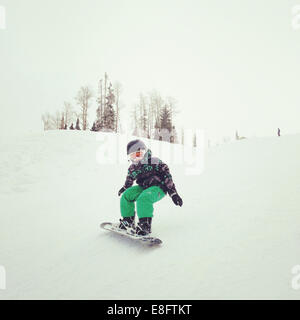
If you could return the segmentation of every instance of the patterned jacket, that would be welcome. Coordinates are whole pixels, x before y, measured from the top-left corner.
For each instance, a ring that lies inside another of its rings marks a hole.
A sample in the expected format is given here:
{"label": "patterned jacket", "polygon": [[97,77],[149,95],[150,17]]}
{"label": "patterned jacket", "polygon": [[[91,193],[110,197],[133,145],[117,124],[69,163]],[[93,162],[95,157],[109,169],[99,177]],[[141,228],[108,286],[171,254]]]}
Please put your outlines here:
{"label": "patterned jacket", "polygon": [[135,180],[137,184],[146,189],[152,186],[159,186],[163,191],[171,196],[178,193],[177,192],[170,173],[167,164],[163,163],[160,159],[156,157],[152,157],[152,153],[149,148],[143,159],[137,163],[134,163],[129,167],[127,177],[124,186],[125,190],[126,189],[132,186]]}

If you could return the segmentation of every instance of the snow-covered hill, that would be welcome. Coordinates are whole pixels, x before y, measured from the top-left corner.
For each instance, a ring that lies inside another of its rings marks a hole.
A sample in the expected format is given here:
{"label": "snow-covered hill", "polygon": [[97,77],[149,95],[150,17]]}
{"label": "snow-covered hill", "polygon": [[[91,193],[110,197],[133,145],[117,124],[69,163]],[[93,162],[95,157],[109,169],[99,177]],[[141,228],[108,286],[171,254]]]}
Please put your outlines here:
{"label": "snow-covered hill", "polygon": [[[261,138],[236,142],[205,150],[205,169],[201,175],[186,175],[186,163],[175,163],[182,154],[182,146],[171,145],[172,161],[163,158],[169,165],[178,191],[184,202],[183,208],[176,207],[168,196],[155,205],[155,217],[153,221],[153,234],[159,236],[164,242],[160,248],[150,248],[99,229],[100,222],[119,220],[119,198],[116,194],[124,182],[127,170],[125,147],[128,137],[121,137],[111,134],[97,134],[89,132],[54,131],[1,141],[0,174],[0,263],[6,270],[6,290],[0,290],[0,299],[213,299],[300,299],[300,292],[291,288],[292,266],[299,264],[300,226],[300,136]],[[169,145],[163,142],[152,142],[151,148],[161,154]]]}

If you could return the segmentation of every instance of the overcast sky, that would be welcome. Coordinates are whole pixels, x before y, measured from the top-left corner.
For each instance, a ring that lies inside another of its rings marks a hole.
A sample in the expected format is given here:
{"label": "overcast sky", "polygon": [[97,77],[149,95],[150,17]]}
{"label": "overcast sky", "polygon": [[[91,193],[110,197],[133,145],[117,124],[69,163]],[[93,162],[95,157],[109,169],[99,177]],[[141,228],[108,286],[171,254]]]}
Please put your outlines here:
{"label": "overcast sky", "polygon": [[[177,117],[177,124],[186,128],[203,128],[212,137],[232,136],[237,129],[242,136],[267,136],[276,134],[277,128],[281,128],[283,134],[300,132],[300,29],[292,29],[292,8],[300,2],[285,0],[199,0],[195,1],[187,0],[125,0],[0,0],[6,11],[6,30],[0,30],[0,131],[2,135],[9,125],[23,130],[29,128],[35,130],[41,128],[41,114],[46,111],[54,112],[62,108],[64,101],[71,101],[75,106],[74,98],[81,85],[90,85],[96,92],[98,80],[106,71],[112,81],[119,80],[124,87],[122,98],[125,107],[122,112],[129,114],[141,91],[146,92],[156,89],[164,96],[172,96],[178,100],[178,108],[181,112]],[[95,112],[95,104],[91,116]]]}

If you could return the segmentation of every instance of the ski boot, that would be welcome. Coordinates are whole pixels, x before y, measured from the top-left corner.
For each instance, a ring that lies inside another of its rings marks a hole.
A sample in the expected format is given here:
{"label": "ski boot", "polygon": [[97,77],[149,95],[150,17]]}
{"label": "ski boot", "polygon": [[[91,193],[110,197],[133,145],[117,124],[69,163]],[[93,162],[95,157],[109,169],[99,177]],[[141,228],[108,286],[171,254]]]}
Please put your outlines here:
{"label": "ski boot", "polygon": [[135,229],[135,216],[131,216],[133,217],[124,217],[124,218],[119,220],[120,222],[119,229],[125,230],[130,229]]}
{"label": "ski boot", "polygon": [[144,218],[140,218],[138,223],[136,227],[136,234],[141,236],[145,236],[150,234],[151,232],[151,226],[152,218],[150,217],[146,217]]}

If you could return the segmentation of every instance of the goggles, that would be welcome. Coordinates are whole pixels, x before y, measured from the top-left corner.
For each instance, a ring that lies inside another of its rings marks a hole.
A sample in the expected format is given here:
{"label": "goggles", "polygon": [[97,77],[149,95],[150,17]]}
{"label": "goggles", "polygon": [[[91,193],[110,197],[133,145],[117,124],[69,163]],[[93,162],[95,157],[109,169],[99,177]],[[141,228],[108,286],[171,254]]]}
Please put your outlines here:
{"label": "goggles", "polygon": [[129,158],[130,160],[136,162],[134,161],[138,161],[142,160],[146,152],[145,150],[140,150],[129,154]]}

